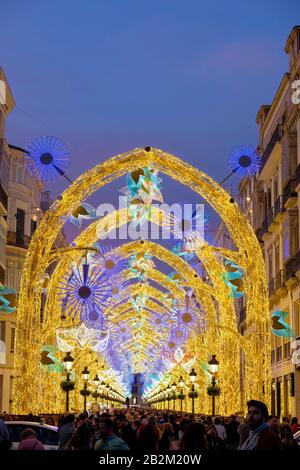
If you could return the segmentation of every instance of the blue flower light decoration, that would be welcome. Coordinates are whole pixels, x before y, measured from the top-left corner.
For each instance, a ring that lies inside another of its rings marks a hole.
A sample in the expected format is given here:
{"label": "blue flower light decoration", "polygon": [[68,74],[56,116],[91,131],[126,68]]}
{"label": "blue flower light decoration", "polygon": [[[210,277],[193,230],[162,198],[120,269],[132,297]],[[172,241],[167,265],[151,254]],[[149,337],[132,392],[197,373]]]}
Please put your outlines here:
{"label": "blue flower light decoration", "polygon": [[113,277],[117,275],[122,271],[128,267],[128,261],[119,255],[112,252],[113,248],[112,246],[108,247],[102,246],[99,242],[95,242],[94,247],[99,251],[91,253],[90,259],[91,263],[95,264],[101,270],[109,277]]}
{"label": "blue flower light decoration", "polygon": [[52,136],[43,136],[34,140],[27,146],[26,151],[27,153],[24,159],[24,164],[26,169],[31,175],[37,179],[45,182],[54,180],[60,176],[64,175],[69,166],[70,154],[68,149],[64,142],[57,138]]}
{"label": "blue flower light decoration", "polygon": [[272,320],[272,324],[271,329],[272,333],[276,336],[285,337],[291,337],[295,338],[296,336],[293,330],[290,326],[285,320],[285,319],[288,315],[288,313],[283,311],[277,310],[279,311],[274,311],[271,316]]}
{"label": "blue flower light decoration", "polygon": [[261,160],[259,155],[254,147],[247,145],[240,145],[233,149],[230,153],[228,158],[230,169],[231,167],[232,172],[236,174],[242,178],[247,177],[255,175],[260,168],[261,164]]}
{"label": "blue flower light decoration", "polygon": [[0,312],[9,313],[14,313],[16,309],[17,297],[17,291],[13,288],[12,288],[5,286],[1,286],[0,289]]}
{"label": "blue flower light decoration", "polygon": [[102,311],[103,306],[109,297],[111,290],[111,284],[107,277],[100,272],[96,267],[92,267],[88,264],[83,264],[80,269],[76,266],[71,273],[67,273],[62,279],[59,286],[59,294],[62,300],[64,312],[75,317],[76,318],[79,312],[81,321],[91,321],[90,316],[99,310]]}

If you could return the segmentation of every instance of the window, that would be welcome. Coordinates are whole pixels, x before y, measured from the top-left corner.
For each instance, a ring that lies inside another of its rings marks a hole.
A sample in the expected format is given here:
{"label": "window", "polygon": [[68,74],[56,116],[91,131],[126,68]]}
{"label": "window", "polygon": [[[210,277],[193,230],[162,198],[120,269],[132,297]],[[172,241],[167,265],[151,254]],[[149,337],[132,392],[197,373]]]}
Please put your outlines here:
{"label": "window", "polygon": [[273,184],[274,200],[274,205],[278,197],[278,178],[277,176],[274,180]]}
{"label": "window", "polygon": [[17,209],[16,220],[17,218],[16,225],[16,243],[20,245],[24,245],[24,235],[25,215],[25,211],[21,209]]}
{"label": "window", "polygon": [[276,362],[275,357],[275,352],[276,352],[274,348],[271,352],[271,364],[274,364]]}
{"label": "window", "polygon": [[299,306],[299,302],[294,302],[294,310],[293,327],[294,331],[296,335],[297,336],[295,337],[300,336],[300,319]]}
{"label": "window", "polygon": [[14,352],[15,346],[15,328],[11,328],[11,341],[10,345],[11,343],[10,350],[12,352]]}
{"label": "window", "polygon": [[24,183],[24,170],[22,166],[18,166],[17,168],[16,181],[17,183],[22,184]]}
{"label": "window", "polygon": [[290,342],[286,343],[284,345],[284,359],[285,359],[289,358],[291,354],[290,343]]}
{"label": "window", "polygon": [[36,220],[31,219],[31,230],[30,235],[32,236],[34,233],[36,229],[37,225],[37,224]]}
{"label": "window", "polygon": [[276,349],[276,362],[278,362],[282,361],[282,346],[278,347]]}
{"label": "window", "polygon": [[[299,243],[298,238],[298,218],[295,220],[291,220],[292,224],[290,227],[290,232],[291,236],[290,238],[291,252],[291,256],[297,255]],[[291,219],[295,219],[294,217]]]}
{"label": "window", "polygon": [[273,255],[272,250],[273,249],[269,250],[268,255],[268,261],[269,277],[269,282],[273,277]]}
{"label": "window", "polygon": [[295,256],[298,251],[299,244],[298,225],[298,209],[296,211],[290,210],[284,220],[283,225],[283,251],[284,263],[293,256]]}
{"label": "window", "polygon": [[0,176],[0,180],[2,185],[5,190],[6,192],[7,190],[9,178],[9,170],[8,163],[6,159],[3,154],[2,160]]}
{"label": "window", "polygon": [[279,242],[276,242],[275,245],[275,272],[278,273],[280,269],[280,257]]}
{"label": "window", "polygon": [[0,364],[5,364],[6,362],[6,354],[5,335],[5,323],[6,322],[2,321],[0,323]]}

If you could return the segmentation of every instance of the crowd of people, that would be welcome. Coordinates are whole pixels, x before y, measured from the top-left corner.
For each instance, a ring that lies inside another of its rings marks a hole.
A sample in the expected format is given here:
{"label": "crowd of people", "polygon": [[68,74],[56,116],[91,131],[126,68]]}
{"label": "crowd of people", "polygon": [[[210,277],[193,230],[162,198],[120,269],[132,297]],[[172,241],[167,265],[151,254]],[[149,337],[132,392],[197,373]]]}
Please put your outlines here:
{"label": "crowd of people", "polygon": [[[113,410],[95,414],[81,413],[76,416],[72,413],[62,417],[58,424],[59,432],[59,450],[100,450],[107,451],[114,450],[125,451],[129,450],[146,454],[176,450],[184,452],[199,452],[225,450],[274,450],[295,451],[300,448],[292,435],[300,429],[297,418],[293,418],[290,425],[286,419],[282,422],[274,415],[269,416],[267,406],[260,401],[252,400],[248,402],[248,414],[246,420],[234,415],[227,418],[204,416],[197,416],[150,409],[135,409]],[[41,450],[45,446],[38,440],[34,431],[29,427],[23,431],[19,449]],[[5,427],[5,422],[0,420],[0,433],[7,437]]]}

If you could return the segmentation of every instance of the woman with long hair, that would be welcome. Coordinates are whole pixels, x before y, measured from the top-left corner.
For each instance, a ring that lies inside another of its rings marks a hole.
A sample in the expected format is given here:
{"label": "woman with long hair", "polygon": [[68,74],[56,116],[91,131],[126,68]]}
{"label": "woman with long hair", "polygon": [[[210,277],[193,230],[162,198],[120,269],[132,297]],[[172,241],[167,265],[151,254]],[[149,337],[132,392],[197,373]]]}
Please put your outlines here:
{"label": "woman with long hair", "polygon": [[188,452],[201,452],[207,450],[207,446],[205,432],[205,428],[203,424],[198,422],[192,422],[185,427],[184,433],[180,441],[179,445],[179,449]]}

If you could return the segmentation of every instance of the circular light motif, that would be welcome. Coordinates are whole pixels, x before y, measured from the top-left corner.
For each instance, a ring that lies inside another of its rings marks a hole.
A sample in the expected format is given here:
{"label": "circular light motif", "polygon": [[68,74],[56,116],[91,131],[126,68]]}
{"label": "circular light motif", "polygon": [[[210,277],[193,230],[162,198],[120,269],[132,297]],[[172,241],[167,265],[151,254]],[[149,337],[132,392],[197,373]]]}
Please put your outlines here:
{"label": "circular light motif", "polygon": [[50,181],[56,179],[60,176],[64,175],[69,166],[70,154],[68,149],[64,142],[57,138],[52,136],[43,136],[34,140],[27,146],[24,161],[25,170],[38,180],[45,181]]}
{"label": "circular light motif", "polygon": [[251,146],[247,145],[242,145],[233,149],[229,155],[228,159],[230,168],[234,173],[243,178],[246,177],[251,177],[257,173],[261,166],[261,159],[255,148]]}
{"label": "circular light motif", "polygon": [[105,302],[109,298],[111,290],[111,285],[106,276],[98,269],[87,264],[83,264],[80,268],[77,266],[66,274],[62,279],[59,285],[59,294],[61,298],[64,312],[77,318],[79,312],[81,321],[94,321],[90,318],[90,314],[94,318],[97,314],[97,310],[101,311]]}

